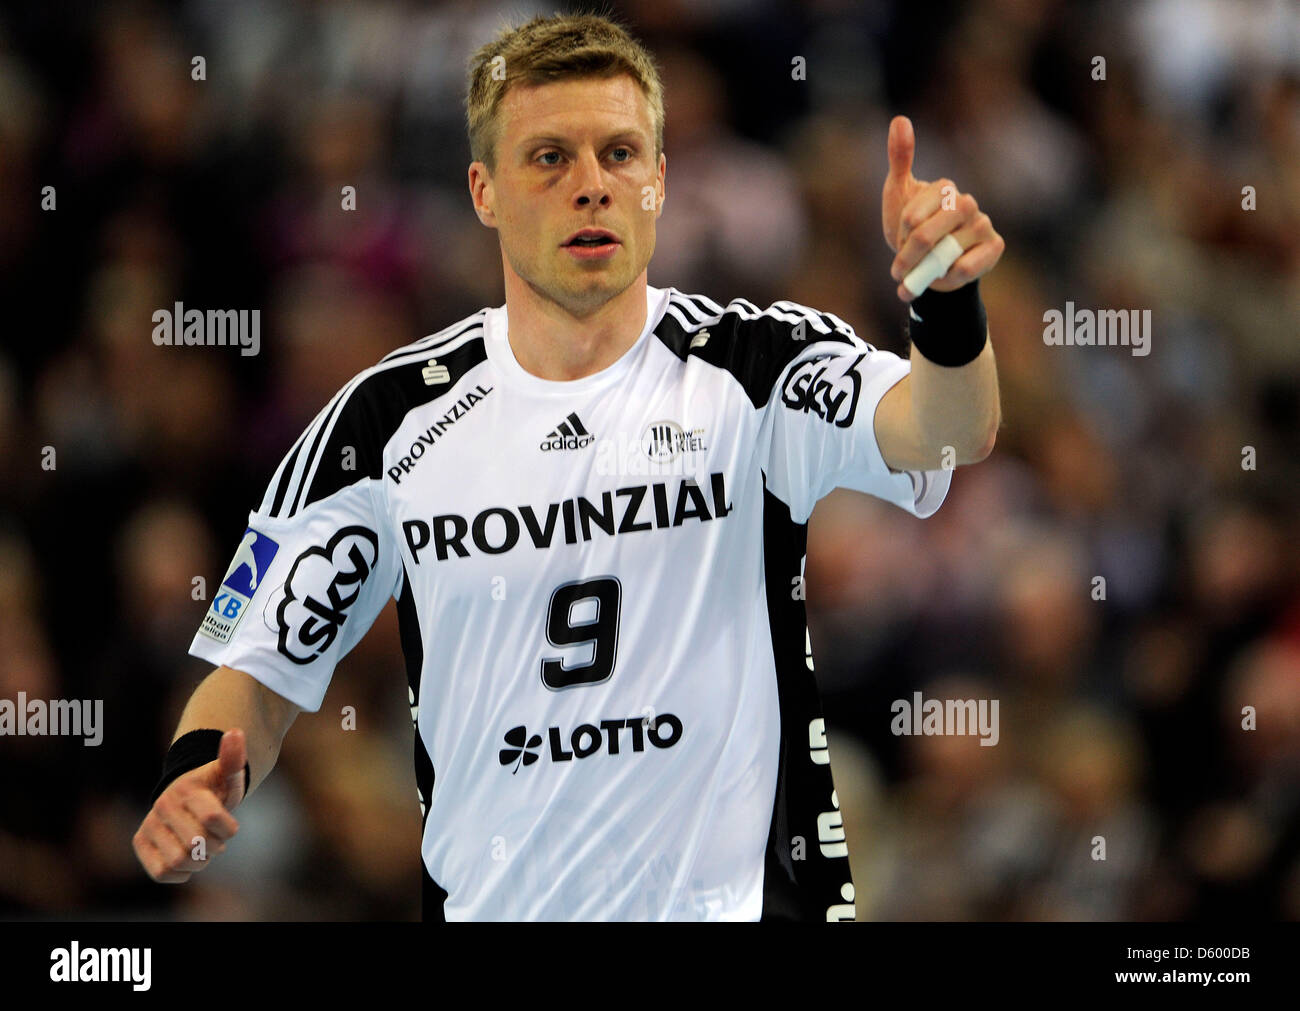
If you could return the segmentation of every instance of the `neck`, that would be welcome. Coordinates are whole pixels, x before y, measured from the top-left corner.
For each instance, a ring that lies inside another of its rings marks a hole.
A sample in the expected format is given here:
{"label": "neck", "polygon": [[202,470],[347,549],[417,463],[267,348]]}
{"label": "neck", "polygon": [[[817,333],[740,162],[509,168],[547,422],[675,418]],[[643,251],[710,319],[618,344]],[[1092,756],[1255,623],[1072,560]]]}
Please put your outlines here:
{"label": "neck", "polygon": [[517,362],[530,374],[552,381],[572,381],[598,372],[611,365],[630,349],[643,329],[647,318],[647,275],[644,271],[627,289],[605,302],[588,310],[559,304],[508,271],[506,276],[507,337]]}

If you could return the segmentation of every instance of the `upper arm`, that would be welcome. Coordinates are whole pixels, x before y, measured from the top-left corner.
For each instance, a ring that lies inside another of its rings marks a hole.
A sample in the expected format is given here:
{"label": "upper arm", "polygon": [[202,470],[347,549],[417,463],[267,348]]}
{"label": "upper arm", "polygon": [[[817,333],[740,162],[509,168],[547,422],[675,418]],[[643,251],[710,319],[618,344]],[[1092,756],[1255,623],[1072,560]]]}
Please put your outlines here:
{"label": "upper arm", "polygon": [[[392,388],[357,382],[319,413],[271,479],[259,509],[249,513],[248,525],[190,647],[190,653],[220,667],[249,672],[253,678],[299,708],[315,713],[322,703],[337,664],[364,635],[398,586],[401,564],[391,526],[374,490],[383,475],[380,459],[382,434],[371,417],[371,410]],[[342,450],[354,447],[353,460]]]}
{"label": "upper arm", "polygon": [[795,520],[804,523],[818,500],[838,486],[861,491],[891,502],[921,518],[932,514],[942,502],[951,479],[951,469],[942,469],[937,455],[928,459],[910,419],[909,362],[852,337],[848,341],[819,343],[808,347],[785,372],[766,408],[768,433],[763,449],[769,489],[790,507]]}
{"label": "upper arm", "polygon": [[[715,330],[708,338],[696,327],[681,331],[679,356],[696,356],[735,375],[759,415],[755,452],[767,490],[788,507],[795,522],[806,523],[818,500],[838,486],[858,490],[893,503],[921,518],[933,513],[944,500],[952,472],[934,465],[898,468],[921,453],[914,433],[908,433],[907,383],[899,383],[910,371],[910,361],[863,341],[843,319],[785,300],[762,310],[739,298],[724,310],[709,302],[683,296],[669,309],[683,325],[688,317]],[[883,396],[894,393],[883,414],[889,453],[886,458],[878,445],[876,418]],[[698,333],[687,347],[688,335]]]}
{"label": "upper arm", "polygon": [[[402,569],[388,525],[372,514],[369,491],[359,483],[288,518],[251,514],[247,533],[262,552],[260,559],[238,552],[190,646],[190,653],[218,666],[244,672],[302,710],[318,711],[337,665],[364,635],[391,596]],[[250,559],[258,568],[255,585],[249,578]]]}

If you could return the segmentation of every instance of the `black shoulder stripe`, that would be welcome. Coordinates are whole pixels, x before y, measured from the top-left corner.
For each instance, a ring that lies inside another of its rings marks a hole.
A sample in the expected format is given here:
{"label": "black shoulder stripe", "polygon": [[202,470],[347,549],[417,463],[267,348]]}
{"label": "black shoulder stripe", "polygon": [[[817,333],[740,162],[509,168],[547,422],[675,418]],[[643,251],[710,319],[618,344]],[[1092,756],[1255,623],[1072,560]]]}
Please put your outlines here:
{"label": "black shoulder stripe", "polygon": [[[835,317],[792,302],[779,302],[761,311],[744,299],[734,299],[718,312],[699,296],[691,297],[673,292],[655,334],[681,360],[694,356],[729,372],[740,383],[756,409],[766,405],[782,372],[813,342],[854,343],[855,337],[847,324]],[[797,329],[802,322],[806,336],[800,340]]]}
{"label": "black shoulder stripe", "polygon": [[[329,428],[337,414],[341,405],[347,400],[348,393],[345,389],[336,399],[325,416],[317,426],[304,462],[304,476],[307,472],[317,457],[318,450],[325,433]],[[298,511],[303,492],[306,484],[306,480],[299,480],[296,486],[296,490],[289,504],[288,510],[276,515],[290,516]]]}
{"label": "black shoulder stripe", "polygon": [[[362,380],[375,371],[393,367],[405,361],[424,361],[430,353],[425,348],[412,350],[408,347],[388,356],[378,364],[354,377],[340,389],[299,438],[289,458],[281,466],[274,481],[279,483],[271,515],[281,518],[287,517],[297,511],[305,480],[309,478],[316,460],[322,434],[328,431],[340,406]],[[312,446],[305,455],[300,451],[307,445]]]}
{"label": "black shoulder stripe", "polygon": [[[698,294],[684,294],[676,291],[675,294],[699,307],[703,315],[720,315],[726,311],[722,306],[707,296]],[[745,300],[739,299],[738,301],[757,312],[758,310]]]}
{"label": "black shoulder stripe", "polygon": [[270,511],[271,515],[277,515],[281,508],[288,489],[291,484],[291,476],[305,440],[305,431],[299,438],[290,454],[283,463],[279,475],[279,479]]}
{"label": "black shoulder stripe", "polygon": [[[354,377],[337,392],[306,428],[295,443],[291,452],[281,465],[272,479],[279,484],[271,506],[270,515],[282,518],[291,514],[300,496],[304,474],[309,471],[323,432],[327,430],[340,405],[365,373]],[[308,445],[312,446],[305,455],[301,450]]]}
{"label": "black shoulder stripe", "polygon": [[797,314],[804,314],[812,321],[820,336],[823,331],[851,337],[856,335],[848,324],[833,313],[824,312],[800,304],[787,301],[779,301],[774,303],[772,308]]}
{"label": "black shoulder stripe", "polygon": [[487,358],[481,331],[465,333],[456,346],[439,345],[436,361],[448,371],[447,381],[430,384],[425,380],[425,367],[430,355],[429,348],[406,352],[404,360],[385,361],[359,376],[336,409],[332,424],[320,425],[311,453],[310,466],[304,470],[297,498],[286,515],[292,515],[309,505],[365,478],[377,479],[382,476],[382,449],[411,410],[449,395],[464,375]]}
{"label": "black shoulder stripe", "polygon": [[669,297],[668,311],[679,310],[673,315],[683,314],[691,324],[697,323],[704,324],[717,317],[719,313],[705,309],[701,305],[691,298],[674,294]]}
{"label": "black shoulder stripe", "polygon": [[381,363],[391,361],[410,353],[434,353],[444,345],[449,345],[458,338],[483,325],[483,317],[487,310],[482,310],[473,316],[437,333],[430,335],[392,352],[381,359]]}

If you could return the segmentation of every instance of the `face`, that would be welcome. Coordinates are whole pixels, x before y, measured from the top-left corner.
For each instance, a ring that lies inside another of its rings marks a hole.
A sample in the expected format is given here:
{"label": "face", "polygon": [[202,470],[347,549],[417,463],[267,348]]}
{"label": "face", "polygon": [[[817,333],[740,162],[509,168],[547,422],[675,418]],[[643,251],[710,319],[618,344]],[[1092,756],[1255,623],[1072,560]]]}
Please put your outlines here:
{"label": "face", "polygon": [[[578,316],[586,315],[629,287],[645,270],[655,247],[655,225],[664,201],[665,156],[654,159],[654,130],[648,101],[631,76],[566,80],[535,86],[513,86],[504,97],[499,112],[495,174],[480,161],[470,165],[470,187],[481,222],[498,230],[509,283],[511,271],[538,293]],[[595,248],[565,245],[574,234],[585,227],[611,231],[616,242]]]}

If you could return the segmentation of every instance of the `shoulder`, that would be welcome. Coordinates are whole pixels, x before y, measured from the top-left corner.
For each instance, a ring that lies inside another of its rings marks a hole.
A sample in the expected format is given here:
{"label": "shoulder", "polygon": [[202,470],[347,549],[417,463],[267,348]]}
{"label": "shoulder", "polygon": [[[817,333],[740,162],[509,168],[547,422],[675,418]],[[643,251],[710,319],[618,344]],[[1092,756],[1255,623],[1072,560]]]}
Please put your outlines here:
{"label": "shoulder", "polygon": [[357,374],[341,389],[324,413],[333,412],[340,423],[384,441],[412,409],[447,396],[467,372],[486,359],[484,340],[486,308],[442,330],[390,352],[374,365]]}
{"label": "shoulder", "polygon": [[382,476],[382,450],[411,411],[450,395],[464,375],[485,359],[484,328],[486,308],[444,329],[391,352],[375,364],[352,377],[320,411],[287,454],[269,488],[264,506],[274,515],[287,516],[358,481]]}
{"label": "shoulder", "polygon": [[764,309],[745,298],[736,297],[723,305],[705,295],[684,293],[668,287],[666,308],[655,334],[680,359],[695,357],[728,372],[741,384],[756,408],[767,403],[777,381],[792,362],[806,354],[813,345],[841,345],[843,350],[873,351],[844,320],[832,313],[787,300],[774,301]]}

